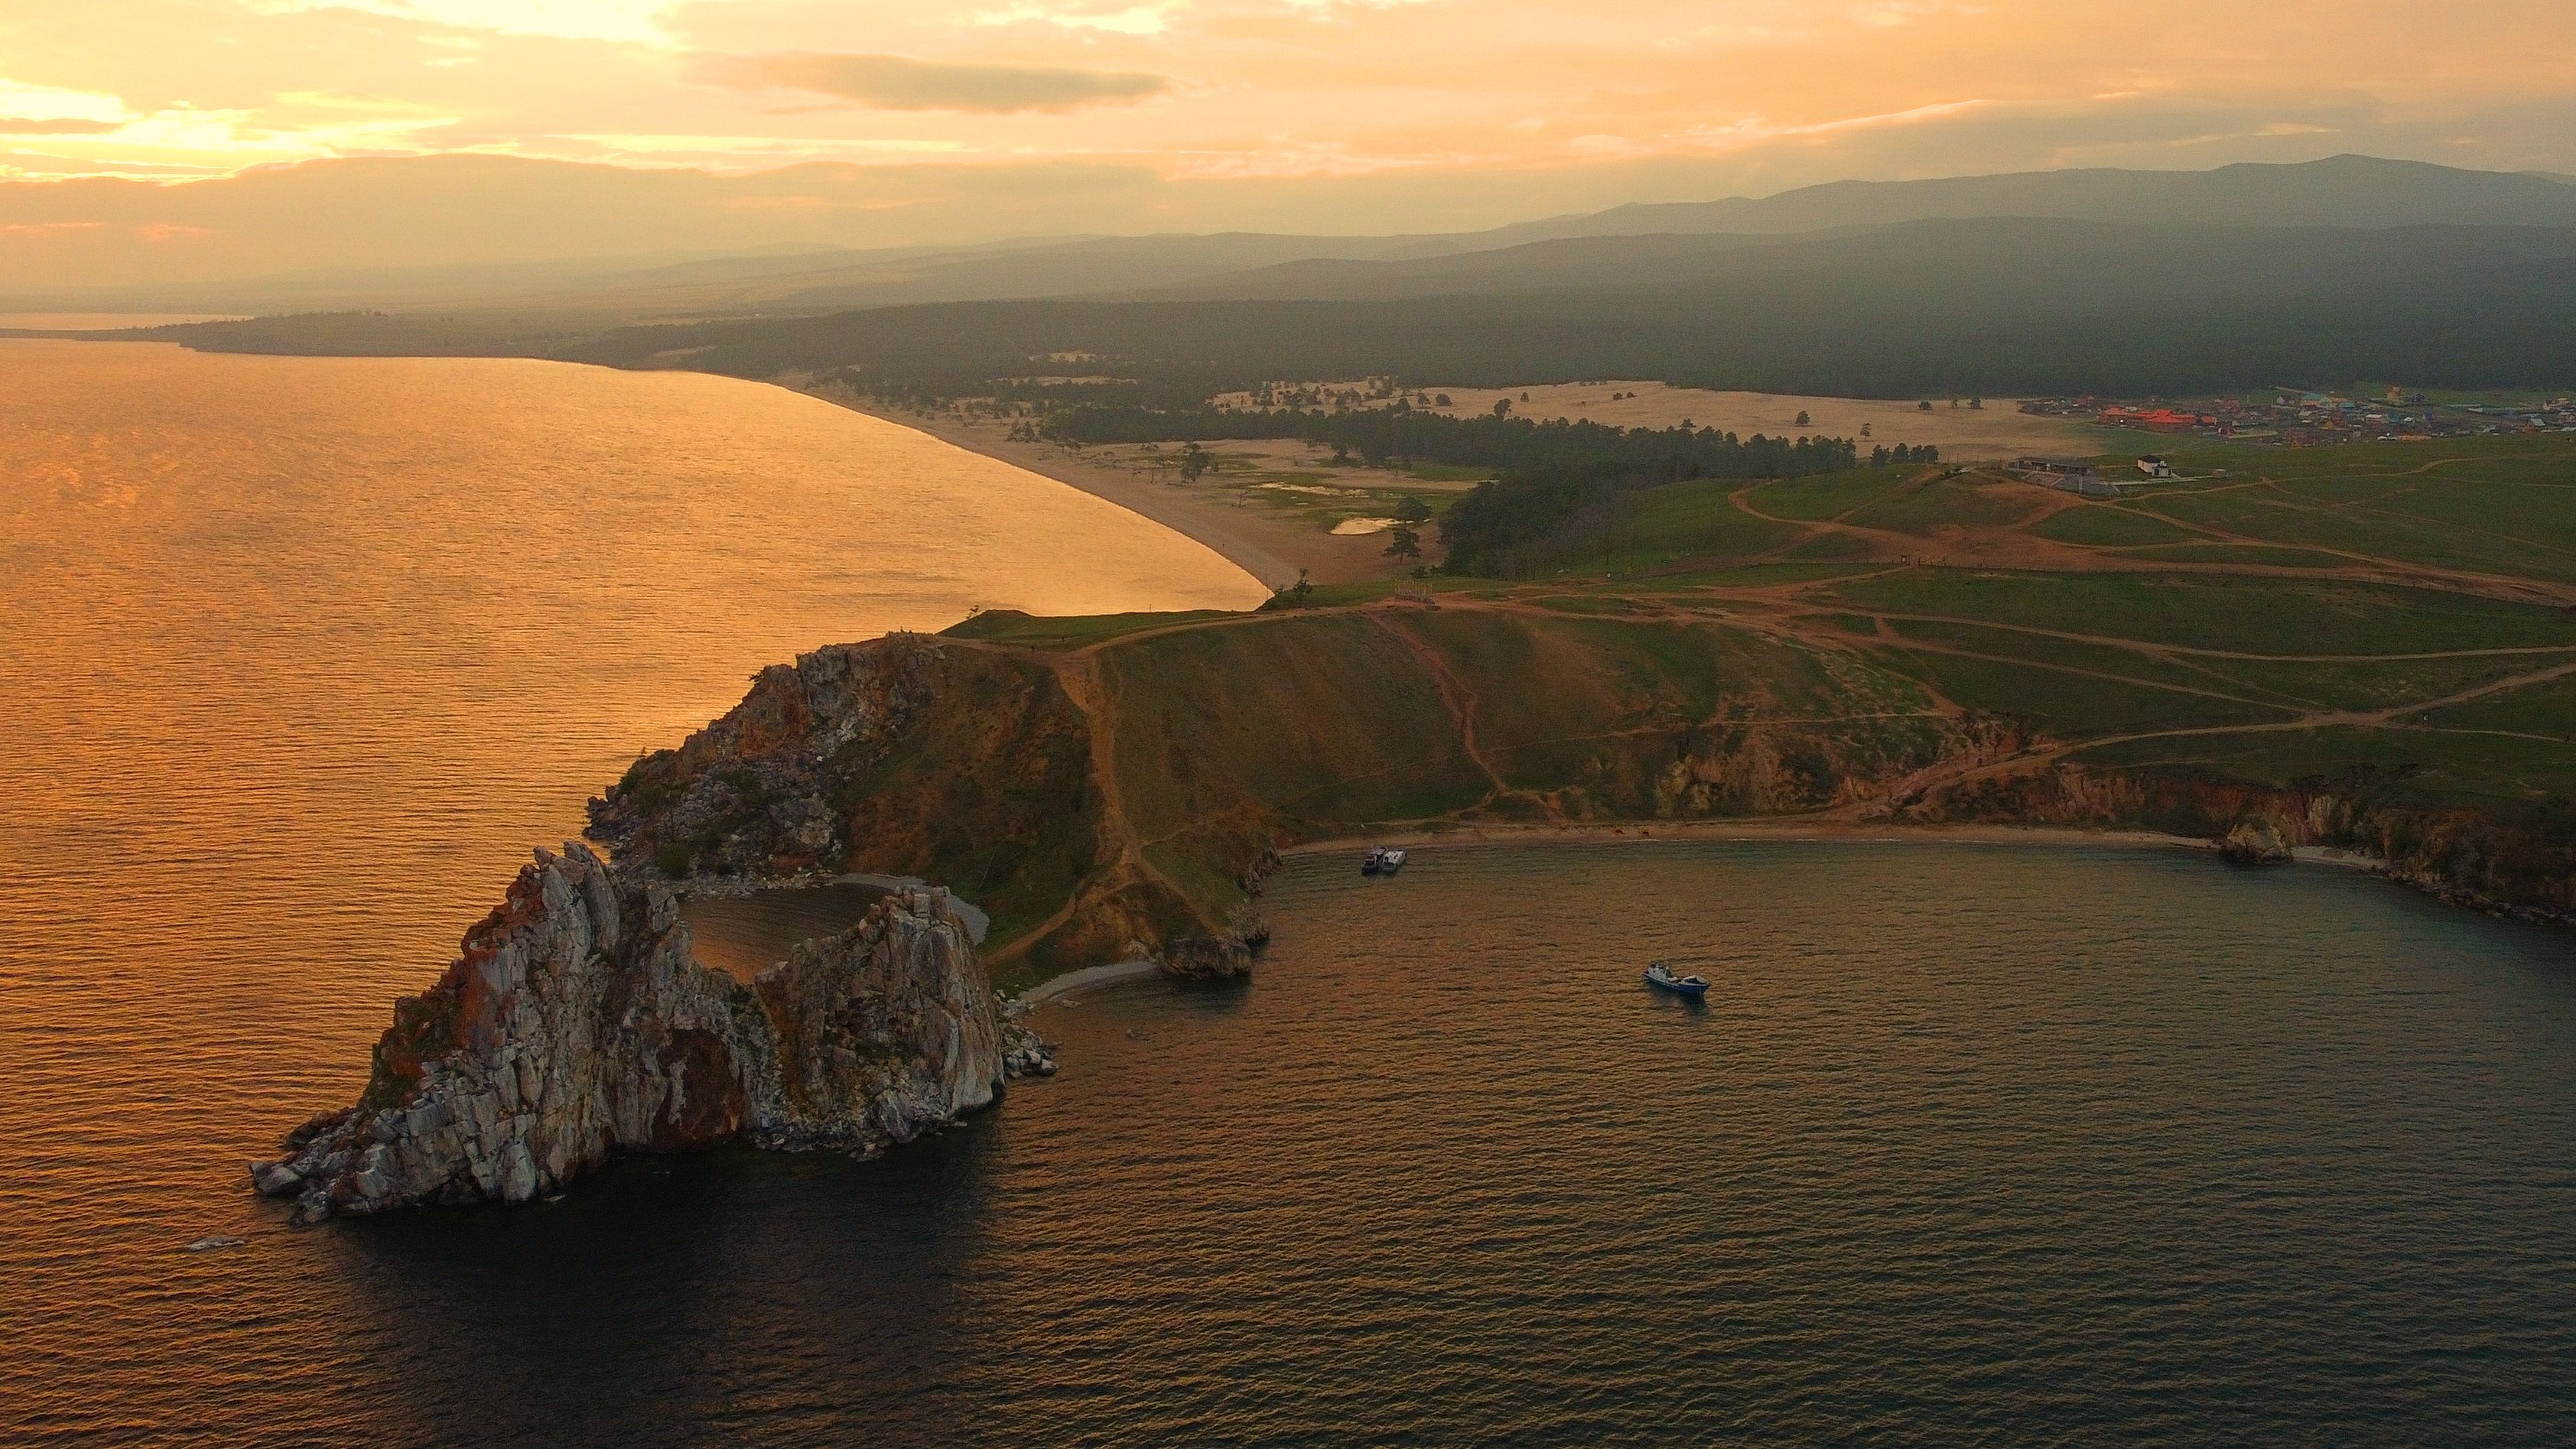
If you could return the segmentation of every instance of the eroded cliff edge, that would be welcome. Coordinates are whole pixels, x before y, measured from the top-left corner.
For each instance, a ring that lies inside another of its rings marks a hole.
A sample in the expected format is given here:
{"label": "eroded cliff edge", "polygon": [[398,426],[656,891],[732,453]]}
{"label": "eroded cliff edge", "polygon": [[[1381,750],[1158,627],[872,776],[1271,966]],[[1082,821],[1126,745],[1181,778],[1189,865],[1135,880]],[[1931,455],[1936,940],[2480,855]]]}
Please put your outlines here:
{"label": "eroded cliff edge", "polygon": [[820,650],[759,674],[743,703],[677,748],[644,757],[592,809],[593,832],[636,869],[675,879],[776,880],[851,870],[943,881],[993,912],[992,969],[1011,985],[1128,956],[1151,955],[1183,975],[1241,970],[1262,933],[1252,900],[1278,849],[1297,843],[1495,823],[1572,826],[1768,817],[1862,824],[1992,823],[2152,830],[2219,841],[2235,835],[2372,856],[2393,877],[2465,904],[2538,918],[2576,918],[2576,828],[2451,801],[2409,769],[2366,763],[2269,787],[2183,767],[2111,769],[2078,762],[2081,744],[2016,718],[1962,707],[1925,683],[1904,651],[1827,646],[1755,620],[1621,604],[1622,613],[1505,601],[1400,599],[1281,613],[1056,621],[990,613],[941,637],[907,635]]}
{"label": "eroded cliff edge", "polygon": [[297,1223],[426,1203],[524,1202],[623,1152],[685,1150],[745,1136],[769,1146],[827,1146],[864,1152],[908,1140],[994,1102],[1021,1047],[1002,1018],[964,920],[941,889],[897,892],[847,932],[805,944],[747,986],[696,962],[675,899],[663,885],[623,880],[589,849],[575,843],[524,866],[502,904],[465,936],[461,955],[431,989],[397,1003],[394,1024],[376,1046],[369,1085],[353,1108],[316,1118],[286,1139],[286,1156],[251,1168],[262,1193],[294,1199]]}

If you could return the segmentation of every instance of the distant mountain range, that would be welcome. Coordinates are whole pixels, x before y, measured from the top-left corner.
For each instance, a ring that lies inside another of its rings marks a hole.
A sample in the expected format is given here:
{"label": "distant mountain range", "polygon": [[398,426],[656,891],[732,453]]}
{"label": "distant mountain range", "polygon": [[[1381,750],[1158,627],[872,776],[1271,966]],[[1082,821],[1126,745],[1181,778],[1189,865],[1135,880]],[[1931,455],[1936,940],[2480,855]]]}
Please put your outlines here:
{"label": "distant mountain range", "polygon": [[1469,233],[1370,237],[1246,233],[1044,238],[969,247],[771,249],[749,254],[301,273],[235,282],[51,291],[0,298],[0,308],[274,312],[367,308],[558,314],[564,323],[804,314],[905,304],[1092,296],[1323,299],[1591,286],[1643,274],[1670,278],[1709,267],[1724,253],[1795,237],[1822,240],[1930,221],[2022,218],[2160,228],[2383,230],[2431,225],[2576,228],[2576,177],[2464,170],[2417,162],[2343,156],[2296,165],[2243,164],[2196,172],[2089,169],[1903,182],[1836,182],[1762,198],[1629,206]]}
{"label": "distant mountain range", "polygon": [[654,325],[575,325],[561,314],[320,314],[172,330],[165,336],[216,349],[308,353],[519,353],[634,367],[680,367],[759,378],[853,368],[864,384],[901,395],[975,396],[1063,370],[1049,359],[1079,352],[1122,398],[1164,406],[1267,380],[1392,375],[1420,384],[1495,385],[1632,377],[1763,391],[1878,397],[2008,396],[2061,391],[2172,395],[2288,382],[2337,386],[2365,377],[2425,386],[2560,386],[2576,381],[2576,227],[2488,225],[2245,228],[2004,217],[1931,220],[1799,235],[1579,237],[1441,257],[1292,262],[1122,295],[947,301]]}
{"label": "distant mountain range", "polygon": [[1785,234],[1926,220],[2011,216],[2161,225],[2381,228],[2417,225],[2493,224],[2543,226],[2576,226],[2576,200],[2565,177],[2473,171],[2426,163],[2344,155],[2301,164],[2238,164],[2200,172],[2080,169],[1902,182],[1840,182],[1808,187],[1766,198],[1619,207],[1593,215],[1542,220],[1485,233],[1499,244],[1579,236],[1666,234]]}

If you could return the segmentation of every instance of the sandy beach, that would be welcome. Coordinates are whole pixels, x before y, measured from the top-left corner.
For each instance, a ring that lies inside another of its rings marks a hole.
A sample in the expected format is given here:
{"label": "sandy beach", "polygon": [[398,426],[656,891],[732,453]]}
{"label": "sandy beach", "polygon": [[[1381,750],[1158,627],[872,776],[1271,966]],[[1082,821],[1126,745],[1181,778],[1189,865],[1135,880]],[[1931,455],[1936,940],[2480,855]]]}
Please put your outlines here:
{"label": "sandy beach", "polygon": [[[2087,456],[2104,450],[2108,435],[2084,425],[2020,414],[2011,399],[1988,400],[1982,409],[1940,398],[1929,412],[1907,402],[1674,388],[1657,382],[1617,381],[1504,389],[1428,388],[1425,393],[1449,396],[1448,415],[1478,414],[1509,398],[1515,415],[1537,419],[1583,419],[1625,427],[1711,426],[1747,434],[1852,436],[1864,450],[1881,443],[1938,446],[1946,459],[1989,460],[2037,452]],[[1191,488],[1139,468],[1126,452],[1011,439],[1007,420],[912,410],[842,391],[809,394],[1051,478],[1146,517],[1204,544],[1273,589],[1293,583],[1302,572],[1319,584],[1393,577],[1401,571],[1365,523],[1346,524],[1340,533],[1256,502],[1247,489]],[[1219,450],[1274,467],[1315,466],[1296,444],[1255,441],[1215,445]],[[1411,492],[1440,492],[1466,486],[1406,481]]]}
{"label": "sandy beach", "polygon": [[1161,970],[1155,961],[1140,959],[1087,967],[1052,977],[1023,991],[1013,1000],[1021,1007],[1031,1007],[1092,988],[1156,976]]}
{"label": "sandy beach", "polygon": [[1302,570],[1317,584],[1391,577],[1400,569],[1385,556],[1383,539],[1370,535],[1335,535],[1288,517],[1268,515],[1252,504],[1182,487],[1058,444],[1011,440],[1006,422],[947,413],[925,414],[842,393],[808,394],[928,434],[946,442],[1056,480],[1157,522],[1204,544],[1273,589],[1293,584]]}
{"label": "sandy beach", "polygon": [[1998,825],[1910,825],[1794,818],[1754,818],[1579,824],[1539,823],[1497,823],[1428,831],[1398,831],[1376,835],[1305,842],[1281,849],[1282,857],[1361,851],[1370,846],[1511,845],[1557,842],[1626,843],[1756,841],[1869,841],[2151,848],[2216,849],[2212,840],[2148,831],[2095,831],[2058,827],[2022,827]]}

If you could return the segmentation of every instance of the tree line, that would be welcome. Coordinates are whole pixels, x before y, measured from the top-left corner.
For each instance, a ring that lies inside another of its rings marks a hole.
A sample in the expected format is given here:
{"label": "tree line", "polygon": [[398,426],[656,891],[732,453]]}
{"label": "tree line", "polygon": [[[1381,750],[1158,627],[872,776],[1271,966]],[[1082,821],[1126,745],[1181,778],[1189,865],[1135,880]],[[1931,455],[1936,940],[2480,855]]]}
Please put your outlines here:
{"label": "tree line", "polygon": [[[1389,408],[1324,411],[1293,408],[1157,408],[1105,405],[1052,408],[1037,425],[1042,436],[1080,445],[1296,438],[1373,467],[1403,468],[1415,463],[1491,468],[1497,473],[1453,504],[1438,523],[1449,571],[1466,573],[1509,572],[1536,544],[1555,549],[1614,528],[1627,494],[1701,478],[1786,478],[1842,471],[1859,465],[1857,445],[1849,438],[1744,436],[1710,427],[1624,428],[1589,421],[1533,420],[1499,412],[1463,417],[1415,409],[1400,401]],[[1879,446],[1870,457],[1877,464],[1937,461],[1937,449]]]}

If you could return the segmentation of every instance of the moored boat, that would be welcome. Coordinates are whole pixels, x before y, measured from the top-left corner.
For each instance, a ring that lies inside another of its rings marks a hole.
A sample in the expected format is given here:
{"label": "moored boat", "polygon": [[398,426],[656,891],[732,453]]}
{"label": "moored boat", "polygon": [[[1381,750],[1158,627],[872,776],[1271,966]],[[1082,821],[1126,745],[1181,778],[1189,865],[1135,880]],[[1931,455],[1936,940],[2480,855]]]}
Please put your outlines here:
{"label": "moored boat", "polygon": [[1645,980],[1650,984],[1681,995],[1692,997],[1704,996],[1710,984],[1700,975],[1677,976],[1666,962],[1653,962],[1644,971]]}

